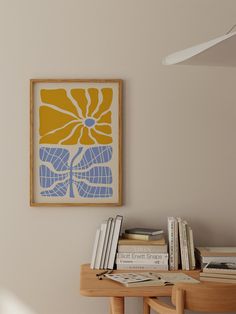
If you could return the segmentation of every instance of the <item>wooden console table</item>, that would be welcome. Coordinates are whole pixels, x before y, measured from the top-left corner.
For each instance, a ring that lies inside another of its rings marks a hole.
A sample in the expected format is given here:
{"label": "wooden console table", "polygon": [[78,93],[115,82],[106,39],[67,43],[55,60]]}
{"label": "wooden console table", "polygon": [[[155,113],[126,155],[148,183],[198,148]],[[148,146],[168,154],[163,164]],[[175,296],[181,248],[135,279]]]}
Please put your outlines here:
{"label": "wooden console table", "polygon": [[[118,283],[108,279],[99,280],[95,275],[103,270],[91,270],[89,264],[81,265],[80,278],[80,293],[82,296],[93,297],[106,297],[110,298],[110,314],[124,314],[124,301],[125,297],[140,297],[171,296],[172,286],[163,286],[159,287],[155,286],[149,287],[136,287],[128,288]],[[193,271],[181,271],[194,278],[199,280],[199,270],[195,270]],[[114,272],[133,272],[136,270],[121,270],[117,271]],[[140,270],[135,272],[141,272]]]}

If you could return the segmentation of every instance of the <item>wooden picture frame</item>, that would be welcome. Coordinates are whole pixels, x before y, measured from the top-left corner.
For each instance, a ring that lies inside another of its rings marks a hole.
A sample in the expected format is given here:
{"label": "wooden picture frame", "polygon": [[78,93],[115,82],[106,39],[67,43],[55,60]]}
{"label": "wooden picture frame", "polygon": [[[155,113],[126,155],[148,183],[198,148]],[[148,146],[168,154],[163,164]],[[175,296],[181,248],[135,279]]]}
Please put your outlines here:
{"label": "wooden picture frame", "polygon": [[30,79],[30,206],[122,206],[122,79]]}

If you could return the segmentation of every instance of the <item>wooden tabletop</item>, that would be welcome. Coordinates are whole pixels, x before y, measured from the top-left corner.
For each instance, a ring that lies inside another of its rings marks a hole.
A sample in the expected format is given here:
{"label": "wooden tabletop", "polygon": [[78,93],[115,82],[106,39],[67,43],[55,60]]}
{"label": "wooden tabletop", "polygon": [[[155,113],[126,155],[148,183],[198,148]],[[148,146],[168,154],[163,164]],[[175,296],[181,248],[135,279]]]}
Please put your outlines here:
{"label": "wooden tabletop", "polygon": [[[80,294],[84,296],[95,297],[128,297],[161,296],[171,296],[172,286],[163,286],[159,287],[155,286],[149,287],[130,287],[128,288],[118,283],[106,278],[99,280],[95,275],[103,270],[91,270],[89,264],[82,264],[80,272]],[[200,270],[188,271],[183,271],[181,270],[177,272],[182,272],[196,279],[199,279]],[[142,272],[144,271],[128,270],[117,270],[113,272]],[[160,270],[155,272],[161,272]]]}

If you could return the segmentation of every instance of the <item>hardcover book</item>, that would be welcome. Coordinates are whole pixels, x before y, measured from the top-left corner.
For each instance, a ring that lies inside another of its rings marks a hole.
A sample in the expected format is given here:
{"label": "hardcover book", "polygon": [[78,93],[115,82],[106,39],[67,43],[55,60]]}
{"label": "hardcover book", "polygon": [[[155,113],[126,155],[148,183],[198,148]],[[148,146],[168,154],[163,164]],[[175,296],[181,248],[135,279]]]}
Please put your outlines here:
{"label": "hardcover book", "polygon": [[204,267],[203,272],[221,273],[225,273],[236,274],[236,263],[229,263],[225,262],[221,263],[214,262],[210,262]]}
{"label": "hardcover book", "polygon": [[197,254],[199,254],[202,256],[227,256],[236,257],[236,247],[197,247],[196,250]]}

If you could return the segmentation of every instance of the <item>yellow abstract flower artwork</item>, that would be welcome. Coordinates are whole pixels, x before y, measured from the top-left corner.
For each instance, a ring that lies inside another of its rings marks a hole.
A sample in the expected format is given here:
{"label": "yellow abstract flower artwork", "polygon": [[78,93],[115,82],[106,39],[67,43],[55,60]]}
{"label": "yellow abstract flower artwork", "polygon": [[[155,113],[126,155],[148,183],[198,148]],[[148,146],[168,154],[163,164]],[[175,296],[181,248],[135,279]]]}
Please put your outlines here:
{"label": "yellow abstract flower artwork", "polygon": [[113,142],[112,137],[112,129],[111,125],[112,119],[111,108],[113,96],[113,92],[112,88],[104,88],[100,89],[94,88],[89,88],[85,89],[79,88],[69,90],[71,95],[64,89],[41,89],[40,94],[42,103],[39,109],[39,120],[40,124],[39,128],[40,140],[40,144],[50,144],[71,145],[80,144],[84,145],[103,144],[110,144]]}

